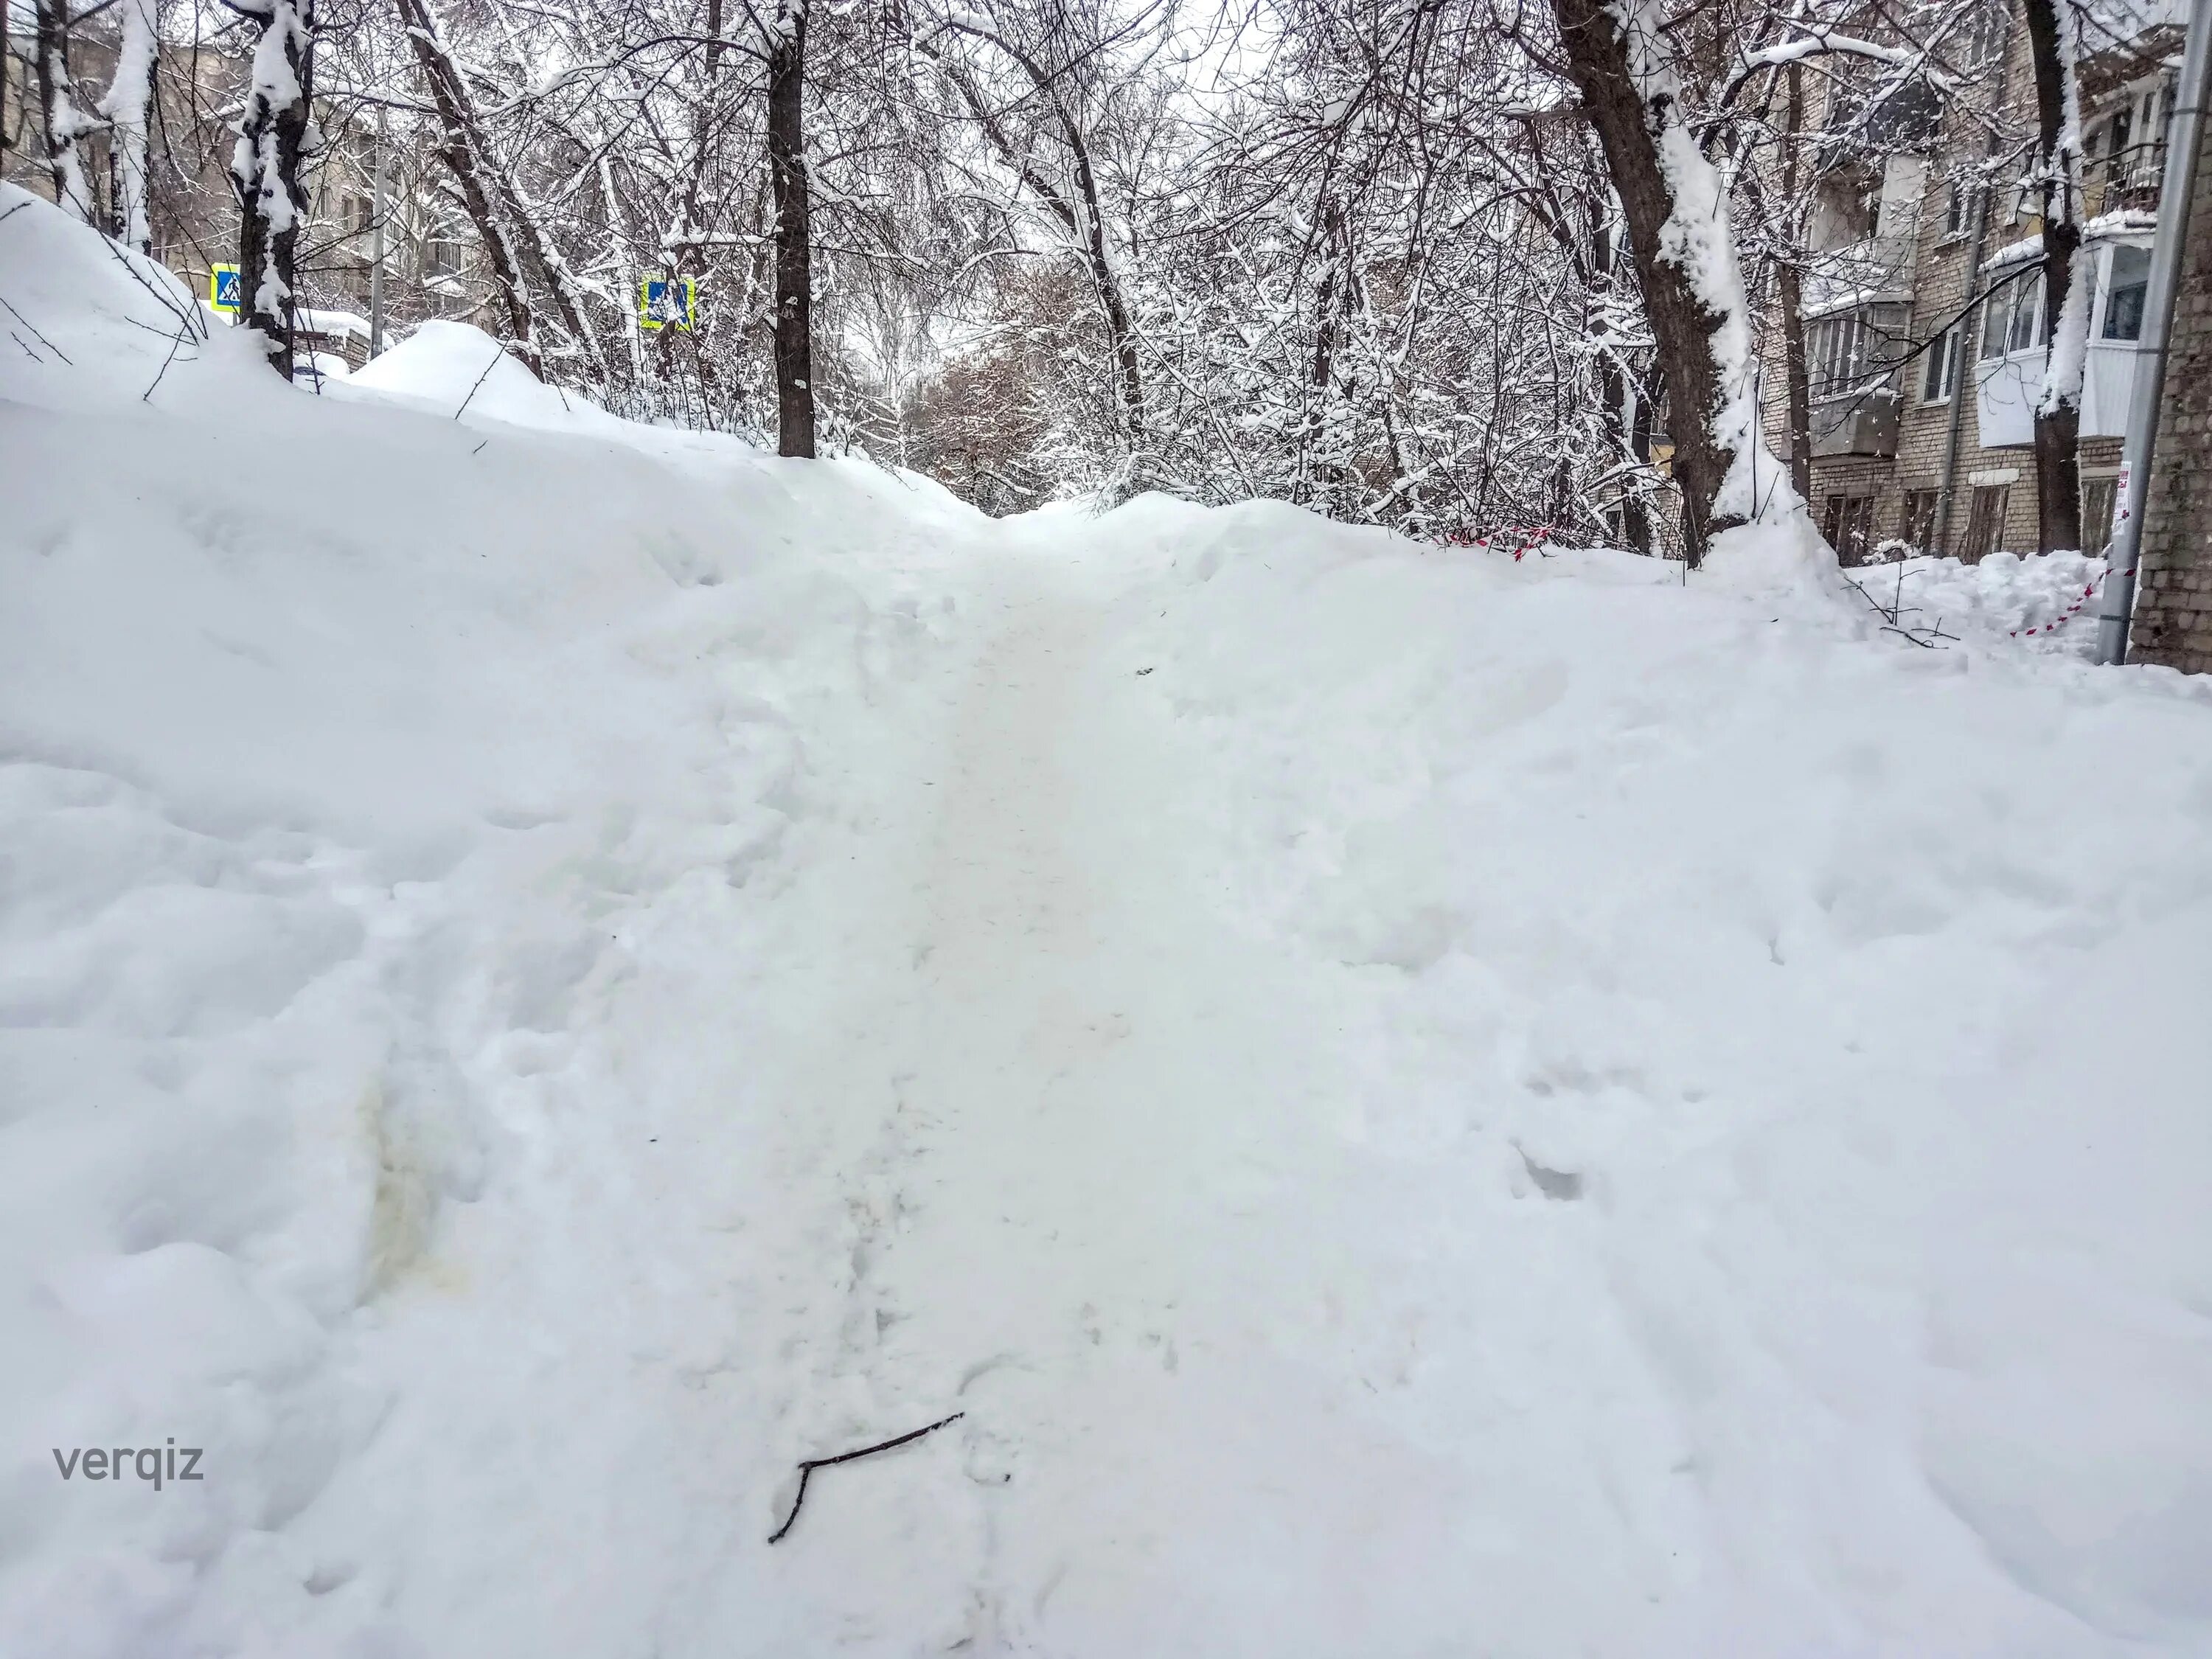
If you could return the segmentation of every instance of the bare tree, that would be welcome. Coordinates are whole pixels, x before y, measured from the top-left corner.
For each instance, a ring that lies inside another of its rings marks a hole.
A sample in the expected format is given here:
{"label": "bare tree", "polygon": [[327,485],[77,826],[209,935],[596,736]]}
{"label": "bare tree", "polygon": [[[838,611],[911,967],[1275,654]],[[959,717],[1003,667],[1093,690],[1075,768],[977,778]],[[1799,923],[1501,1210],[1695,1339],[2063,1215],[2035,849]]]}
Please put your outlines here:
{"label": "bare tree", "polygon": [[[1119,21],[1097,14],[1084,19],[1064,7],[1041,9],[1032,21],[1043,40],[1034,46],[996,21],[959,9],[924,25],[915,34],[915,47],[939,63],[969,114],[1000,161],[1047,210],[1085,265],[1107,331],[1127,441],[1133,453],[1146,444],[1145,379],[1131,312],[1109,245],[1112,234],[1093,143],[1078,103],[1085,85],[1097,80],[1105,56],[1117,40],[1145,26],[1146,15]],[[945,49],[946,35],[972,40],[1014,67],[1018,89],[1007,99],[993,95],[976,64]],[[1014,107],[1033,108],[1038,116],[1035,130],[1024,132],[1014,125]],[[1060,153],[1058,167],[1039,160],[1040,148]]]}
{"label": "bare tree", "polygon": [[297,241],[309,204],[301,174],[312,125],[314,0],[223,0],[223,3],[258,27],[250,81],[230,172],[241,208],[239,265],[242,291],[241,323],[260,334],[271,366],[288,380],[293,374]]}
{"label": "bare tree", "polygon": [[1763,446],[1758,432],[1748,311],[1737,262],[1729,201],[1717,172],[1704,156],[1690,126],[1669,44],[1649,2],[1616,8],[1595,0],[1553,0],[1566,66],[1602,144],[1624,216],[1668,392],[1674,475],[1682,489],[1686,556],[1694,567],[1717,535],[1754,517],[1763,505],[1753,467]]}
{"label": "bare tree", "polygon": [[1781,135],[1780,187],[1784,246],[1776,261],[1776,283],[1784,368],[1788,454],[1792,485],[1801,497],[1809,498],[1812,489],[1812,441],[1809,379],[1802,290],[1802,268],[1796,252],[1801,242],[1804,198],[1804,142],[1805,106],[1802,63],[1793,59],[1782,71],[1786,90]]}
{"label": "bare tree", "polygon": [[143,255],[152,253],[152,234],[149,214],[149,120],[155,94],[161,43],[158,0],[120,0],[122,19],[113,76],[99,109],[109,122],[118,164],[120,195],[116,214],[122,239]]}
{"label": "bare tree", "polygon": [[775,213],[775,279],[774,349],[777,398],[779,453],[789,457],[814,457],[817,442],[813,356],[811,202],[805,155],[805,87],[808,0],[780,0],[769,33],[767,100],[767,138]]}
{"label": "bare tree", "polygon": [[[1884,0],[1893,46],[1844,32],[1844,0],[1556,1],[1558,33],[1491,0],[1254,0],[1251,9],[1176,13],[1164,0],[890,0],[839,8],[686,0],[394,0],[329,37],[349,84],[386,88],[396,125],[450,180],[410,199],[418,238],[465,220],[477,252],[418,301],[416,314],[485,315],[535,368],[636,416],[750,432],[797,456],[865,442],[886,455],[938,458],[994,508],[1064,494],[1161,487],[1206,500],[1276,495],[1334,515],[1471,542],[1575,540],[1702,556],[1714,534],[1802,495],[1759,444],[1748,272],[1781,309],[1796,484],[1806,482],[1810,442],[1801,273],[1829,281],[1805,249],[1810,204],[1863,124],[1845,65],[1885,88],[1926,75],[1928,54],[1908,37],[1968,0]],[[640,286],[659,276],[700,303],[640,316]],[[986,392],[1001,431],[987,440],[971,400]],[[1679,528],[1651,510],[1669,489],[1682,503]],[[1663,411],[1672,466],[1652,459]]]}
{"label": "bare tree", "polygon": [[33,0],[34,24],[33,63],[47,161],[56,203],[88,224],[95,218],[95,204],[79,150],[79,140],[98,125],[77,107],[76,86],[70,70],[70,21],[67,0]]}
{"label": "bare tree", "polygon": [[536,313],[515,251],[515,244],[469,88],[442,39],[426,0],[393,0],[402,29],[434,102],[442,130],[440,155],[453,175],[488,262],[494,286],[507,316],[511,341],[522,361],[535,373],[542,373]]}
{"label": "bare tree", "polygon": [[2036,88],[2037,143],[2033,172],[2040,204],[2042,264],[2047,322],[2044,383],[2033,418],[2040,551],[2081,546],[2081,501],[2078,464],[2080,422],[2092,287],[2079,260],[2082,240],[2082,169],[2080,94],[2075,70],[2081,22],[2070,0],[2023,0]]}

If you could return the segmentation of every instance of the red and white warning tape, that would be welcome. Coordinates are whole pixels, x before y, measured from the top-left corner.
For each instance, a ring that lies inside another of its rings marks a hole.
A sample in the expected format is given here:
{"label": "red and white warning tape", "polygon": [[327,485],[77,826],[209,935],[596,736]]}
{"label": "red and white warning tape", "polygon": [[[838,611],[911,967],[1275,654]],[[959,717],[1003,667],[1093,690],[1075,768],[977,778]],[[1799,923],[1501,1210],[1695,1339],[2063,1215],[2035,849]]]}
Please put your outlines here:
{"label": "red and white warning tape", "polygon": [[1533,532],[1509,531],[1494,538],[1475,536],[1472,531],[1462,529],[1446,532],[1437,539],[1444,545],[1476,548],[1487,551],[1506,551],[1507,543],[1526,536],[1510,549],[1511,557],[1516,562],[1522,561],[1528,552],[1537,550],[1554,532],[1555,527],[1548,525],[1535,528]]}
{"label": "red and white warning tape", "polygon": [[2066,610],[2052,621],[2034,627],[2009,630],[2008,636],[2016,638],[2051,633],[2063,626],[2069,619],[2080,612],[2101,586],[2106,573],[2101,573],[2095,580],[2083,588],[2080,596]]}

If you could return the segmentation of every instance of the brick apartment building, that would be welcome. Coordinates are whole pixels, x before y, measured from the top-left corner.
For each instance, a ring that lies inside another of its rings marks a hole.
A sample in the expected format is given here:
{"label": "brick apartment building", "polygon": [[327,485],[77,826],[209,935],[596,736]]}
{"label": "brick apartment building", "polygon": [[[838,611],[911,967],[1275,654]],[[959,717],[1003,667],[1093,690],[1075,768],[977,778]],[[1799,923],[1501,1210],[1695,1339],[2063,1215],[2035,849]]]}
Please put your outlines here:
{"label": "brick apartment building", "polygon": [[2130,660],[2168,665],[2190,672],[2212,672],[2212,121],[2202,127],[2187,243],[2180,268],[2156,450],[2141,536],[2139,581]]}
{"label": "brick apartment building", "polygon": [[[1989,157],[1988,125],[1935,112],[1932,99],[1923,112],[1901,110],[1889,123],[1896,148],[1875,159],[1833,167],[1820,178],[1808,235],[1815,261],[1805,281],[1806,341],[1812,393],[1812,513],[1846,563],[1915,550],[1977,560],[1996,550],[2033,551],[2039,537],[2032,411],[2039,393],[2045,332],[2034,197],[2023,188],[1995,188],[1981,213],[1964,173]],[[2144,24],[2082,60],[2088,229],[2081,260],[2094,284],[2080,451],[2085,541],[2100,551],[2108,537],[2163,165],[2163,131],[2173,96],[2170,58],[2181,41],[2177,17]],[[1996,0],[1986,17],[1983,47],[1998,111],[2016,129],[2033,121],[2033,69],[2019,15]],[[1764,398],[1769,441],[1788,453],[1786,384],[1777,338],[1770,338]],[[1967,305],[1975,286],[1993,290],[1984,306]]]}

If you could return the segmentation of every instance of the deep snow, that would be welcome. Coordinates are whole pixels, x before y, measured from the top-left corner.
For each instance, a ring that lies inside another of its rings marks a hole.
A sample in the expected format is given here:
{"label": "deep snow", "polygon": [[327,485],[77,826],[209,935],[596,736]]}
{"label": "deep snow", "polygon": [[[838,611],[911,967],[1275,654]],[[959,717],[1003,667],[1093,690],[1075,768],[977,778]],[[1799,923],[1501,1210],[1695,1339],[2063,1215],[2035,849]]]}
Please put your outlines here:
{"label": "deep snow", "polygon": [[[1776,552],[1700,575],[1604,553],[1511,561],[1420,548],[1267,504],[1208,513],[1161,500],[988,523],[924,482],[623,424],[498,369],[457,421],[483,337],[438,330],[313,399],[215,339],[160,367],[159,307],[88,235],[41,206],[0,222],[0,290],[58,353],[0,370],[0,1653],[45,1656],[1047,1655],[2122,1655],[2212,1653],[2212,690],[2162,671],[2100,672],[2008,631],[2081,571],[1915,569],[1966,639],[1922,651]],[[65,1481],[52,1449],[204,1445],[201,1484]],[[896,1453],[819,1474],[789,1539],[770,1548],[802,1459],[862,1445],[957,1412],[963,1420]]]}

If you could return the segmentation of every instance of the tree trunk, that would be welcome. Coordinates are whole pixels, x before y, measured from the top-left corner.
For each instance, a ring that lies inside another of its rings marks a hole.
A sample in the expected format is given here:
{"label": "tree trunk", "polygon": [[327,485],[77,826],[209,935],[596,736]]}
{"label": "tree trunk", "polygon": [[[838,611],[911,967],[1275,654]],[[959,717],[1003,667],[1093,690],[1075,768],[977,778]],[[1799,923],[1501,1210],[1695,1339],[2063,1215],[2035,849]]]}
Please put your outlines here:
{"label": "tree trunk", "polygon": [[[1639,482],[1648,478],[1652,463],[1656,389],[1650,383],[1654,377],[1648,373],[1638,396],[1630,428],[1630,453],[1639,466]],[[1640,490],[1625,500],[1623,512],[1629,550],[1648,556],[1658,551],[1649,497]]]}
{"label": "tree trunk", "polygon": [[[1596,366],[1599,413],[1607,450],[1619,462],[1626,459],[1628,453],[1628,398],[1625,375],[1609,350],[1600,356]],[[1606,512],[1607,532],[1619,544],[1626,545],[1626,503],[1632,489],[1624,487],[1619,500]]]}
{"label": "tree trunk", "polygon": [[465,208],[490,264],[493,283],[507,315],[513,346],[533,374],[542,374],[543,365],[536,335],[534,311],[508,234],[499,211],[469,90],[441,40],[426,0],[393,0],[398,17],[438,112],[443,139],[437,152],[459,185]]}
{"label": "tree trunk", "polygon": [[[1756,507],[1748,488],[1729,489],[1741,455],[1757,444],[1756,405],[1742,380],[1747,362],[1721,361],[1723,347],[1734,359],[1748,359],[1748,333],[1725,197],[1683,124],[1674,76],[1656,56],[1667,49],[1638,5],[1626,9],[1633,41],[1622,33],[1621,13],[1600,0],[1553,0],[1570,71],[1600,139],[1623,211],[1667,389],[1674,477],[1682,494],[1686,556],[1694,568],[1717,534],[1749,520]],[[1668,234],[1679,210],[1702,227],[1701,245],[1685,253],[1683,235]],[[1678,199],[1686,185],[1698,191],[1701,199],[1686,203]]]}
{"label": "tree trunk", "polygon": [[1787,394],[1789,459],[1792,484],[1800,498],[1809,501],[1813,490],[1809,383],[1802,296],[1802,273],[1797,262],[1801,134],[1804,118],[1802,64],[1792,62],[1785,70],[1785,125],[1782,142],[1782,195],[1788,233],[1784,254],[1777,269]]}
{"label": "tree trunk", "polygon": [[1143,381],[1137,344],[1123,293],[1109,254],[1102,204],[1087,143],[1062,100],[1055,94],[1053,100],[1075,161],[1075,180],[1085,204],[1088,230],[1087,259],[1105,313],[1116,360],[1128,439],[1133,451],[1142,448],[1146,440]]}
{"label": "tree trunk", "polygon": [[1072,158],[1073,182],[1080,210],[1062,189],[1035,166],[1026,149],[1015,143],[967,68],[945,58],[925,35],[916,47],[945,65],[949,78],[999,156],[1043,203],[1074,240],[1086,266],[1106,322],[1128,441],[1133,453],[1145,444],[1146,422],[1141,362],[1130,314],[1107,244],[1104,215],[1088,142],[1058,87],[1060,77],[999,34],[965,14],[948,18],[941,27],[990,44],[1015,62],[1048,109]]}
{"label": "tree trunk", "polygon": [[1787,393],[1789,458],[1792,485],[1801,498],[1809,500],[1812,492],[1809,379],[1802,301],[1801,275],[1792,258],[1786,257],[1776,270]]}
{"label": "tree trunk", "polygon": [[810,190],[804,148],[804,84],[807,0],[781,0],[770,50],[768,73],[767,136],[776,228],[775,295],[774,352],[778,400],[780,455],[810,459],[817,453],[816,410],[811,359],[811,256]]}
{"label": "tree trunk", "polygon": [[296,297],[295,286],[296,241],[308,204],[300,174],[312,108],[313,0],[264,0],[261,8],[249,12],[261,29],[252,62],[251,82],[230,169],[242,209],[239,259],[242,324],[261,334],[271,367],[289,380],[293,372]]}
{"label": "tree trunk", "polygon": [[[1610,326],[1600,331],[1591,326],[1595,305],[1585,317],[1584,336],[1591,343],[1597,367],[1600,416],[1609,452],[1625,473],[1618,503],[1607,513],[1607,529],[1622,547],[1647,556],[1652,552],[1650,520],[1645,494],[1650,462],[1649,410],[1639,398]],[[1601,189],[1585,191],[1583,204],[1589,229],[1587,287],[1593,301],[1614,289],[1620,271],[1619,232],[1609,215]],[[1570,239],[1562,234],[1561,240],[1571,258],[1577,257]],[[1551,216],[1559,233],[1567,230],[1564,216]],[[1640,422],[1642,441],[1636,435]]]}
{"label": "tree trunk", "polygon": [[118,236],[142,254],[151,256],[152,240],[149,206],[148,134],[150,112],[155,97],[160,44],[156,0],[122,0],[123,13],[118,55],[110,87],[99,108],[111,124],[112,139],[119,165],[121,198],[114,204]]}
{"label": "tree trunk", "polygon": [[91,188],[83,170],[77,142],[93,125],[76,106],[76,90],[68,64],[69,32],[67,0],[34,0],[34,67],[47,159],[56,204],[87,224],[94,222],[95,210]]}
{"label": "tree trunk", "polygon": [[1322,239],[1325,262],[1316,299],[1316,336],[1306,392],[1308,405],[1300,424],[1294,461],[1293,502],[1304,506],[1312,501],[1316,456],[1326,432],[1328,398],[1334,368],[1336,321],[1340,307],[1337,288],[1349,252],[1342,247],[1342,210],[1333,196],[1321,204]]}
{"label": "tree trunk", "polygon": [[2048,325],[2043,390],[2033,420],[2040,551],[2079,549],[2081,540],[2078,459],[2080,411],[2087,346],[2089,270],[2079,258],[2081,242],[2081,169],[2079,96],[2075,74],[2076,23],[2069,9],[2062,15],[2061,0],[2026,0],[2025,13],[2036,83],[2045,318]]}

